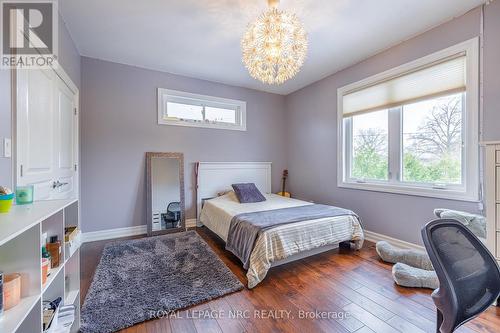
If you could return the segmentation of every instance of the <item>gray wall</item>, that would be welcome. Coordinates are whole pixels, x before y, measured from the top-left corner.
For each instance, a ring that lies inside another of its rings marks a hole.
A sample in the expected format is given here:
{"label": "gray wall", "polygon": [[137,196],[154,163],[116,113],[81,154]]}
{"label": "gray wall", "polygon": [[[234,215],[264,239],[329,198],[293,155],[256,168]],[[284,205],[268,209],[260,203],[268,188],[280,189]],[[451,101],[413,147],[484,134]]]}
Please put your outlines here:
{"label": "gray wall", "polygon": [[[464,15],[353,66],[306,87],[286,97],[288,152],[288,166],[290,173],[290,189],[293,195],[303,198],[350,208],[362,217],[365,229],[415,243],[421,243],[420,229],[429,220],[433,218],[433,209],[439,207],[450,208],[477,212],[478,203],[454,201],[368,191],[338,188],[336,176],[337,172],[337,114],[337,88],[389,69],[477,36],[480,30],[480,8]],[[500,33],[500,2],[486,7],[487,18],[485,70],[487,78],[485,82],[485,139],[500,139],[500,99],[499,95],[500,83],[500,48],[498,42],[498,33]]]}
{"label": "gray wall", "polygon": [[[9,70],[0,69],[0,185],[12,187],[12,159],[3,157],[3,138],[11,138],[12,134],[11,127],[12,121],[11,98],[11,92],[10,85],[11,75]],[[80,58],[79,53],[74,44],[64,22],[59,15],[59,33],[58,37],[59,47],[59,62],[75,84],[80,88]]]}
{"label": "gray wall", "polygon": [[[82,139],[81,162],[82,180],[81,193],[83,232],[140,225],[146,223],[145,184],[145,152],[151,151],[164,152],[183,152],[185,157],[185,185],[187,218],[195,218],[194,161],[269,161],[273,163],[273,189],[278,191],[281,171],[285,166],[285,97],[277,95],[164,73],[83,57],[82,62],[82,110],[81,115]],[[157,124],[157,87],[247,101],[247,132],[161,125]]]}
{"label": "gray wall", "polygon": [[484,23],[485,27],[484,46],[484,124],[484,140],[500,140],[500,1],[496,1],[485,7]]}
{"label": "gray wall", "polygon": [[71,79],[77,86],[79,89],[81,86],[81,58],[78,50],[75,45],[63,19],[59,15],[59,34],[58,38],[59,46],[59,56],[58,60],[60,64],[65,71]]}

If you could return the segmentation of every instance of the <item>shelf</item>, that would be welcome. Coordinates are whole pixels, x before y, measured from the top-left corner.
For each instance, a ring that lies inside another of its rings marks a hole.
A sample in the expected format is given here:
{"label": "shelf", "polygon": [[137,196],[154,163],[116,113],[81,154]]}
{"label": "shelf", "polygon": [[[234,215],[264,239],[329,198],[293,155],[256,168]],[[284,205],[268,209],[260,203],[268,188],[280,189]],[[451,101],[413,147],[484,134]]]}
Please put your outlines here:
{"label": "shelf", "polygon": [[4,312],[3,317],[0,317],[0,332],[5,333],[12,333],[16,331],[23,322],[30,312],[40,299],[40,295],[35,295],[37,296],[32,296],[23,298],[20,303],[16,306]]}
{"label": "shelf", "polygon": [[74,304],[74,303],[78,297],[80,292],[79,290],[73,290],[68,293],[67,294],[64,303],[66,305],[70,305]]}
{"label": "shelf", "polygon": [[[24,297],[18,305],[4,313],[0,318],[0,333],[40,333],[42,316],[41,312],[42,302],[62,297],[68,302],[79,303],[79,279],[74,278],[69,280],[74,282],[66,284],[69,292],[65,294],[66,282],[66,273],[79,278],[80,261],[78,252],[79,242],[70,248],[63,245],[59,266],[50,270],[50,274],[45,284],[41,285],[41,235],[46,232],[48,236],[57,235],[60,240],[64,241],[64,227],[68,223],[78,226],[78,202],[75,198],[66,200],[40,201],[29,205],[13,206],[11,212],[4,214],[0,214],[0,266],[4,272],[18,272],[27,277],[26,282],[22,287]],[[78,303],[76,318],[80,318],[80,308]],[[71,327],[79,328],[79,321]]]}
{"label": "shelf", "polygon": [[65,200],[39,201],[28,205],[14,205],[9,213],[0,214],[0,246],[19,235],[30,228],[40,223],[54,214],[77,201],[77,199],[67,199]]}
{"label": "shelf", "polygon": [[49,270],[50,274],[47,279],[46,283],[43,285],[42,289],[42,293],[46,293],[45,292],[50,286],[59,273],[60,273],[64,266],[64,264],[61,264],[57,267]]}

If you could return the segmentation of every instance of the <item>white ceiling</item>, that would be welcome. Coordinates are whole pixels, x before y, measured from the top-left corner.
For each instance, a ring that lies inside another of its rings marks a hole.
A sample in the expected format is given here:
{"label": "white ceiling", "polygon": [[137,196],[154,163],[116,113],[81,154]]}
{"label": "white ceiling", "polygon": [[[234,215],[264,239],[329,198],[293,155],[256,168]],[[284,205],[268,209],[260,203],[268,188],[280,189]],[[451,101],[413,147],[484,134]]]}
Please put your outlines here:
{"label": "white ceiling", "polygon": [[308,32],[309,50],[305,65],[297,76],[280,86],[266,85],[251,78],[241,62],[240,39],[248,23],[259,15],[267,6],[266,0],[60,0],[60,11],[81,54],[85,56],[239,86],[282,94],[288,94],[364,59],[399,42],[444,22],[482,4],[486,0],[281,0],[281,8],[295,12],[303,22]]}

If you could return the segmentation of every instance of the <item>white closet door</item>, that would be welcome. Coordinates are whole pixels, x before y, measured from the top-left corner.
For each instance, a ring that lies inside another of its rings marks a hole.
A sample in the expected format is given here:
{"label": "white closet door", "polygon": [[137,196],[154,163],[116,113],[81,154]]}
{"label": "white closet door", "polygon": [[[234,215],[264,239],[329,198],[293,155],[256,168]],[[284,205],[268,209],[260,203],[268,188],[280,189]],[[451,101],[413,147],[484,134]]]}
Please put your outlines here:
{"label": "white closet door", "polygon": [[76,100],[75,95],[60,78],[56,75],[55,84],[55,151],[54,157],[55,173],[55,178],[57,186],[55,187],[52,195],[54,199],[61,199],[74,197],[76,186],[76,118],[75,110],[76,108]]}
{"label": "white closet door", "polygon": [[18,88],[17,97],[17,160],[17,185],[34,185],[35,200],[51,199],[52,187],[55,170],[53,162],[54,148],[54,96],[53,91],[54,87],[55,73],[50,70],[30,70],[18,70],[17,75]]}

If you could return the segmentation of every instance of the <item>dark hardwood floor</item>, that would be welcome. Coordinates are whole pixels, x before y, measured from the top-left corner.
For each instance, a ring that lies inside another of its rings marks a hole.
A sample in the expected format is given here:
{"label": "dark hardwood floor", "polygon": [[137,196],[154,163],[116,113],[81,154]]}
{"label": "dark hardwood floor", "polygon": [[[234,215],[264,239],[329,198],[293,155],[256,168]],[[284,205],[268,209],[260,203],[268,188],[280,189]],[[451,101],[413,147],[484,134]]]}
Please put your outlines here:
{"label": "dark hardwood floor", "polygon": [[[379,261],[373,243],[366,242],[364,247],[360,251],[338,250],[325,253],[271,269],[263,282],[252,290],[246,289],[179,312],[176,317],[158,319],[140,324],[122,331],[122,333],[193,332],[353,332],[359,333],[388,332],[416,333],[421,332],[435,332],[435,309],[430,294],[430,290],[403,288],[394,284],[391,275],[391,265]],[[81,251],[81,276],[82,304],[106,241],[83,244]],[[222,242],[205,228],[196,228],[199,233],[240,280],[246,285],[245,272],[235,257],[225,250]],[[458,332],[500,332],[500,308],[491,307],[488,311],[459,329]],[[323,315],[331,318],[299,318],[306,314]],[[228,318],[230,313],[234,315],[241,314],[240,318]],[[339,317],[348,314],[344,319]]]}

